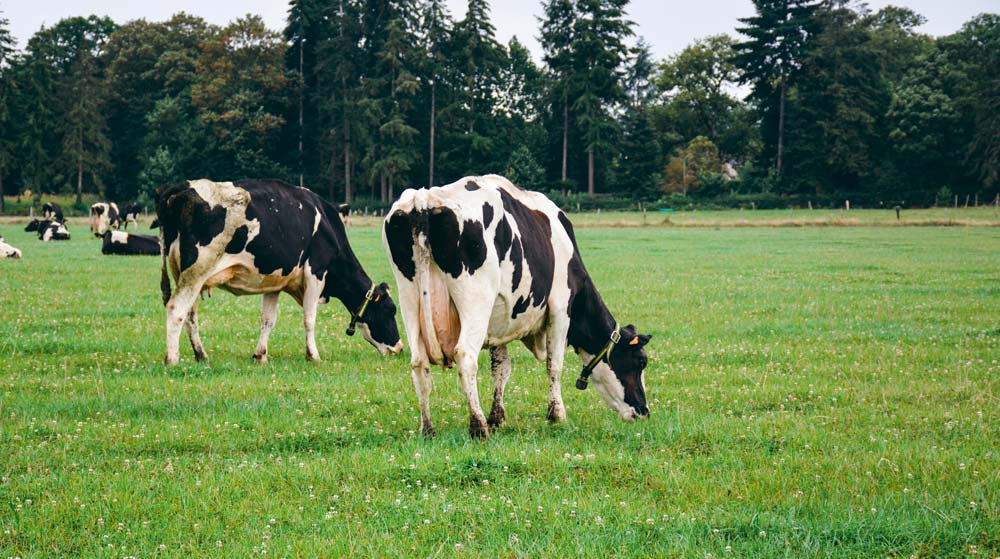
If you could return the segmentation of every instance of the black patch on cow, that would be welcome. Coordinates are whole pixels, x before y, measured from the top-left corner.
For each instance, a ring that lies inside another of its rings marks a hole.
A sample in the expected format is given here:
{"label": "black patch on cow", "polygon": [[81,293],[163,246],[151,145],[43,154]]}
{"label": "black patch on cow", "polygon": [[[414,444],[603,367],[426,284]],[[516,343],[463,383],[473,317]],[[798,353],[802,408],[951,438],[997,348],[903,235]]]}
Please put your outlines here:
{"label": "black patch on cow", "polygon": [[472,192],[480,189],[479,185],[473,181],[468,181],[470,182],[467,182],[464,188],[468,191]]}
{"label": "black patch on cow", "polygon": [[494,210],[492,206],[488,201],[483,204],[483,226],[484,230],[488,228],[492,222],[494,215]]}
{"label": "black patch on cow", "polygon": [[414,241],[412,234],[411,215],[401,211],[396,211],[386,222],[384,226],[387,243],[389,247],[390,255],[394,265],[408,280],[413,281],[416,274],[416,265],[413,257]]}
{"label": "black patch on cow", "polygon": [[[554,255],[551,237],[551,226],[548,216],[540,211],[530,209],[513,197],[503,189],[499,189],[506,213],[512,217],[517,224],[522,253],[531,275],[530,297],[532,306],[538,307],[544,305],[551,290],[554,274]],[[518,260],[512,258],[517,273]]]}
{"label": "black patch on cow", "polygon": [[227,245],[225,251],[227,254],[238,254],[242,252],[247,244],[249,228],[245,225],[236,229],[233,237]]}
{"label": "black patch on cow", "polygon": [[512,245],[513,237],[512,230],[505,216],[500,220],[494,233],[494,242],[499,262],[503,262]]}
{"label": "black patch on cow", "polygon": [[[251,201],[246,210],[247,221],[257,220],[260,224],[260,233],[244,247],[254,258],[254,264],[263,275],[277,272],[286,276],[308,259],[317,207],[323,203],[319,200],[305,199],[308,191],[300,192],[293,188],[275,188],[266,181],[240,181],[233,184],[250,192]],[[321,217],[321,227],[327,219]]]}
{"label": "black patch on cow", "polygon": [[158,238],[153,236],[133,234],[125,233],[126,243],[113,242],[112,232],[108,231],[103,235],[102,254],[109,255],[150,255],[148,256],[160,255],[160,247]]}
{"label": "black patch on cow", "polygon": [[165,246],[169,247],[178,237],[180,241],[180,270],[185,270],[194,264],[198,257],[198,246],[206,246],[224,230],[226,212],[226,208],[219,206],[212,208],[186,183],[162,186],[157,191],[157,210],[158,218],[162,225]]}
{"label": "black patch on cow", "polygon": [[64,215],[61,208],[58,204],[54,203],[44,203],[43,206],[43,215],[48,219],[54,219],[55,221],[62,222],[64,221]]}
{"label": "black patch on cow", "polygon": [[428,214],[428,234],[432,255],[435,261],[443,271],[457,278],[465,271],[471,274],[481,267],[485,261],[487,253],[482,223],[472,220],[465,221],[460,233],[457,215],[450,208],[435,208]]}
{"label": "black patch on cow", "polygon": [[527,310],[530,305],[530,300],[527,298],[519,297],[512,309],[511,319],[515,319],[518,315],[523,313]]}
{"label": "black patch on cow", "polygon": [[100,205],[91,208],[91,213],[94,215],[98,216],[102,216],[104,212],[104,206]]}
{"label": "black patch on cow", "polygon": [[511,290],[512,292],[516,291],[520,283],[523,273],[523,253],[520,238],[514,236],[511,246],[510,257],[513,264],[512,283]]}

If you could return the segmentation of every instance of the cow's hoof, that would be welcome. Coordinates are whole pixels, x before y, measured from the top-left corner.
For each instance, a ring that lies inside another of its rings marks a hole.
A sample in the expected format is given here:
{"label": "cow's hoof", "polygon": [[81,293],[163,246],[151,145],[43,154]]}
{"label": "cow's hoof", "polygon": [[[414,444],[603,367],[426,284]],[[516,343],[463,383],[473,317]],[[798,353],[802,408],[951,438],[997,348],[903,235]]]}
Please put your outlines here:
{"label": "cow's hoof", "polygon": [[494,428],[503,426],[505,422],[505,411],[503,407],[494,406],[491,410],[487,423],[489,427]]}
{"label": "cow's hoof", "polygon": [[550,403],[548,409],[547,418],[550,422],[559,423],[565,422],[567,418],[565,408],[561,405],[554,403]]}
{"label": "cow's hoof", "polygon": [[179,360],[178,358],[171,358],[170,356],[166,356],[164,359],[164,365],[169,366],[174,366],[178,364]]}
{"label": "cow's hoof", "polygon": [[487,424],[480,419],[474,416],[470,417],[470,437],[479,440],[487,440],[489,435]]}
{"label": "cow's hoof", "polygon": [[209,359],[208,358],[207,354],[203,353],[195,353],[195,358],[197,362],[205,362]]}
{"label": "cow's hoof", "polygon": [[308,361],[315,362],[319,362],[322,360],[321,359],[318,354],[314,354],[307,352],[306,356],[306,360]]}
{"label": "cow's hoof", "polygon": [[421,426],[421,435],[427,438],[433,438],[436,436],[436,432],[432,425],[426,424]]}
{"label": "cow's hoof", "polygon": [[263,354],[254,354],[253,358],[255,363],[258,364],[262,365],[267,363],[268,362],[268,358],[266,353],[261,353]]}

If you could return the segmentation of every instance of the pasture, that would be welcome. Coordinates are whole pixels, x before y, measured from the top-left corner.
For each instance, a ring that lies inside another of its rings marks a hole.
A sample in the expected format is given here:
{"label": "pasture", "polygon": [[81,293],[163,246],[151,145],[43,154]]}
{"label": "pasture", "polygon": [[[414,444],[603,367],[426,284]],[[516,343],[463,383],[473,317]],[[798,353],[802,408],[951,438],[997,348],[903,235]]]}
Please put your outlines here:
{"label": "pasture", "polygon": [[[431,404],[438,435],[432,441],[417,435],[418,415],[406,355],[382,358],[359,337],[343,335],[350,315],[337,301],[320,308],[317,339],[323,363],[306,363],[300,309],[285,295],[265,367],[250,362],[258,332],[260,298],[217,293],[200,306],[201,330],[211,362],[196,364],[185,341],[180,366],[166,370],[158,257],[104,257],[82,223],[71,225],[73,241],[43,245],[15,224],[0,224],[0,233],[25,253],[21,261],[0,261],[0,557],[251,557],[453,557],[828,557],[998,557],[1000,541],[1000,228],[990,227],[667,228],[607,227],[598,222],[577,231],[587,268],[618,320],[653,335],[646,381],[652,417],[633,424],[622,423],[595,393],[572,388],[581,360],[569,355],[562,382],[569,422],[547,425],[545,366],[512,345],[514,371],[507,393],[507,426],[482,443],[467,435],[468,411],[453,371],[435,372]],[[355,226],[349,234],[359,258],[374,279],[393,282],[377,228]],[[488,355],[483,353],[479,379],[484,408],[491,400]]]}

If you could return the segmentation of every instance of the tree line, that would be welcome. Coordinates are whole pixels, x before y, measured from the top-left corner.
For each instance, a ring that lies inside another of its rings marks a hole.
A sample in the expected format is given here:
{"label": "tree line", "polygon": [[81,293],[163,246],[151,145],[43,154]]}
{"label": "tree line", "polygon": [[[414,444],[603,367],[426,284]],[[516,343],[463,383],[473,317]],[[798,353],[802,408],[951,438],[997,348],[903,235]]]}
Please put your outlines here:
{"label": "tree line", "polygon": [[193,178],[275,177],[311,188],[334,200],[388,203],[404,188],[449,182],[469,174],[502,173],[523,186],[581,199],[599,193],[635,200],[719,199],[768,196],[794,203],[852,198],[859,204],[928,205],[960,195],[992,200],[1000,183],[1000,15],[980,14],[952,35],[936,38],[917,32],[926,19],[911,10],[892,6],[873,12],[842,0],[753,0],[757,12],[730,35],[707,36],[664,60],[656,60],[626,14],[628,0],[543,0],[538,32],[544,55],[539,65],[517,37],[504,45],[497,40],[487,0],[469,0],[464,18],[452,18],[442,0],[291,0],[285,30],[269,30],[258,16],[246,15],[221,28],[182,12],[163,22],[132,21],[121,24],[96,16],[66,18],[33,34],[23,51],[16,51],[7,20],[0,15],[0,193],[99,193],[108,199],[150,201],[157,185]]}

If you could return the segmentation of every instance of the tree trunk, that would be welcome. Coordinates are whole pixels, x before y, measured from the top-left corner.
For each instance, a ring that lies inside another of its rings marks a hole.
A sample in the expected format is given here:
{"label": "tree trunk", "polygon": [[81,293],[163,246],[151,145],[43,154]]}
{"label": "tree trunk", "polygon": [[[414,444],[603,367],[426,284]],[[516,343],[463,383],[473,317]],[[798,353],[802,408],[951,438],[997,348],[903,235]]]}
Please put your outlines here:
{"label": "tree trunk", "polygon": [[388,195],[387,202],[391,202],[395,199],[394,192],[394,182],[392,178],[389,178],[388,183]]}
{"label": "tree trunk", "polygon": [[564,91],[563,132],[562,159],[561,176],[563,197],[565,197],[567,193],[568,146],[568,129],[569,125],[568,102],[566,95]]}
{"label": "tree trunk", "polygon": [[594,153],[592,148],[588,150],[588,195],[592,196],[595,194],[594,181]]}
{"label": "tree trunk", "polygon": [[[299,48],[300,53],[299,60],[300,86],[299,105],[299,138],[298,151],[300,171],[300,187],[304,187],[304,92],[305,88],[304,69],[304,40],[300,35]],[[334,200],[331,195],[330,201]]]}
{"label": "tree trunk", "polygon": [[78,157],[78,162],[77,169],[78,173],[77,180],[77,188],[76,205],[78,206],[82,205],[82,182],[83,170],[82,157]]}
{"label": "tree trunk", "polygon": [[778,137],[776,167],[776,173],[780,178],[783,168],[783,159],[785,128],[785,113],[787,86],[787,79],[783,77],[781,80],[780,89],[779,112]]}
{"label": "tree trunk", "polygon": [[384,174],[380,174],[380,199],[384,204],[387,200],[387,183],[386,178]]}
{"label": "tree trunk", "polygon": [[351,181],[352,176],[351,159],[351,148],[350,125],[346,110],[345,109],[343,121],[345,141],[344,152],[344,161],[345,203],[351,204],[353,197],[353,191]]}
{"label": "tree trunk", "polygon": [[429,157],[429,176],[428,187],[434,187],[435,144],[436,112],[436,85],[434,81],[431,82],[431,105],[429,142],[430,146]]}

